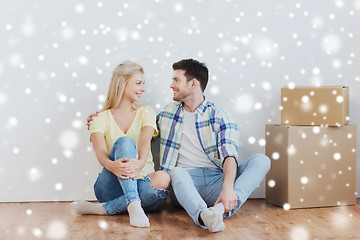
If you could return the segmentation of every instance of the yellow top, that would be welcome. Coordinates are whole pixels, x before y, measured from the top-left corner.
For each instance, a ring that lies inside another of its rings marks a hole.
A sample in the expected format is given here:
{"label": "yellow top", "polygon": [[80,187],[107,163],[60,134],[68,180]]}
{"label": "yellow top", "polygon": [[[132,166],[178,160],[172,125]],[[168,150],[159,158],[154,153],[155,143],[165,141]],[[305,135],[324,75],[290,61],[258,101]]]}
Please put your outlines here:
{"label": "yellow top", "polygon": [[[141,131],[144,126],[150,126],[155,129],[154,136],[158,135],[156,124],[156,114],[153,108],[146,105],[142,105],[137,107],[136,115],[131,125],[126,134],[123,132],[117,124],[110,110],[106,110],[98,114],[98,116],[91,122],[90,129],[90,137],[92,133],[99,132],[103,134],[104,136],[108,152],[110,152],[116,140],[120,137],[126,136],[130,137],[134,140],[138,150],[138,141],[140,137]],[[147,174],[155,171],[154,168],[153,158],[150,150],[149,155],[144,166],[141,170],[139,174],[139,179],[143,179]],[[138,158],[138,152],[137,155]]]}

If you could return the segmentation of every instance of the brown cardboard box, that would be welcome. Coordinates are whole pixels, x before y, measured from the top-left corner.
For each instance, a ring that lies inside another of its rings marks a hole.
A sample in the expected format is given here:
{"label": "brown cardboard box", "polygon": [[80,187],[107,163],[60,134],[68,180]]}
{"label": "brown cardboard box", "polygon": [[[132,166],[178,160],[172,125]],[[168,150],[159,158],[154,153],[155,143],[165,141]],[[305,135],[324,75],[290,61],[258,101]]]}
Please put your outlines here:
{"label": "brown cardboard box", "polygon": [[345,86],[326,86],[322,87],[296,87],[292,89],[288,87],[281,88],[281,104],[282,108],[281,115],[281,124],[290,125],[314,125],[337,126],[342,126],[349,123],[349,87]]}
{"label": "brown cardboard box", "polygon": [[353,205],[356,201],[356,125],[346,125],[342,127],[296,126],[291,126],[271,124],[266,124],[266,154],[271,160],[271,168],[266,178],[266,202],[283,207],[286,203],[288,208],[301,208],[346,205]]}

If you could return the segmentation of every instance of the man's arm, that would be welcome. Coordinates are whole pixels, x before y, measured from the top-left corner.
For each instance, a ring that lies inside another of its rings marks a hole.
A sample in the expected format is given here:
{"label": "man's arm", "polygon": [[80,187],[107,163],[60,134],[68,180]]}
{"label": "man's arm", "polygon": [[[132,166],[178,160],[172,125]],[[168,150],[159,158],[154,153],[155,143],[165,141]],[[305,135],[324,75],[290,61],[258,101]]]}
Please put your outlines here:
{"label": "man's arm", "polygon": [[238,127],[231,115],[230,115],[223,111],[221,111],[219,116],[221,120],[220,123],[220,130],[218,134],[218,147],[220,155],[220,159],[224,159],[222,164],[224,175],[222,190],[216,202],[217,203],[221,202],[224,204],[225,212],[232,210],[237,204],[237,197],[235,192],[233,188],[236,176],[238,165],[238,158],[237,160],[238,152],[239,132]]}
{"label": "man's arm", "polygon": [[99,112],[95,112],[97,113],[93,113],[88,116],[87,121],[87,129],[89,130],[91,124],[91,120],[92,121],[94,117],[98,116]]}
{"label": "man's arm", "polygon": [[224,176],[222,190],[217,200],[214,205],[218,203],[222,202],[224,206],[225,212],[227,212],[231,210],[236,206],[237,202],[237,197],[235,192],[233,188],[235,179],[236,178],[237,168],[237,163],[234,157],[228,157],[224,160],[223,167]]}

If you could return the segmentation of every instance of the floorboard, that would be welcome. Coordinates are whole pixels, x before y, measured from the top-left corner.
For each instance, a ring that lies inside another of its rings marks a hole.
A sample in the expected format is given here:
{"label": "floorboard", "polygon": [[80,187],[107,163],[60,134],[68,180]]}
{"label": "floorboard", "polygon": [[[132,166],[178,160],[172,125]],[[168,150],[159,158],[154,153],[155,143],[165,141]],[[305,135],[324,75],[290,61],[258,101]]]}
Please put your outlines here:
{"label": "floorboard", "polygon": [[188,239],[269,239],[291,239],[295,240],[318,239],[360,239],[360,198],[355,206],[303,209],[290,210],[286,211],[281,208],[268,204],[262,199],[258,200],[252,199],[247,201],[235,215],[230,218],[224,220],[226,227],[224,232],[213,234],[204,229],[197,227],[183,209],[173,208],[167,201],[160,212],[147,213],[151,224],[151,228],[134,228],[129,225],[129,218],[127,214],[112,216],[100,216],[90,215],[79,216],[72,214],[69,202],[14,203],[0,203],[0,239],[135,239],[179,239],[183,240]]}

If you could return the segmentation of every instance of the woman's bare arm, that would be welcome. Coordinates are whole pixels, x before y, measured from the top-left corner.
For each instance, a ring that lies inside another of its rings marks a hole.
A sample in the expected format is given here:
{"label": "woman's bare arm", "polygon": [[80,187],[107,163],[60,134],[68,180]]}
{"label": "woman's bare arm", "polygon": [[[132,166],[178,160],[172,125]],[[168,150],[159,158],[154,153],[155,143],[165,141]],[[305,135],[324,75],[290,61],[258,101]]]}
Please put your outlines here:
{"label": "woman's bare arm", "polygon": [[128,176],[132,178],[137,178],[139,173],[144,166],[149,155],[151,146],[151,140],[154,133],[154,128],[150,126],[146,126],[142,128],[140,136],[138,143],[138,154],[137,169],[132,169],[135,171],[130,171],[133,173],[132,174]]}
{"label": "woman's bare arm", "polygon": [[120,178],[125,179],[131,178],[128,176],[131,172],[131,168],[124,162],[128,162],[130,159],[127,158],[117,159],[114,161],[110,160],[109,158],[105,140],[103,134],[98,132],[94,132],[96,133],[92,133],[90,137],[92,142],[95,153],[100,164],[108,170],[110,171]]}

